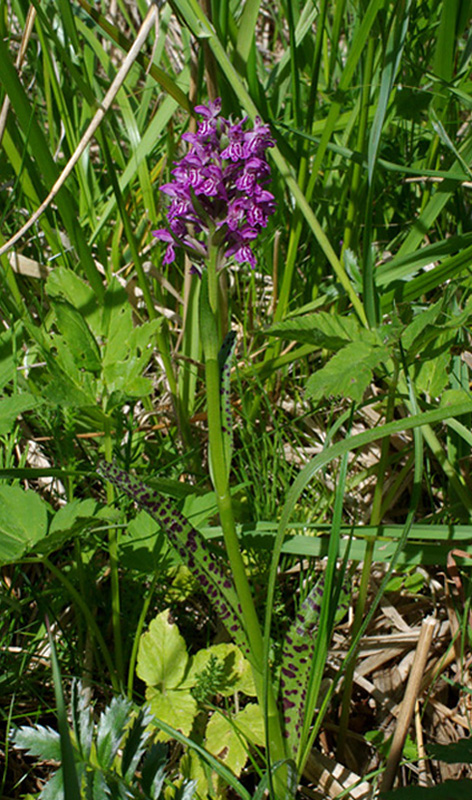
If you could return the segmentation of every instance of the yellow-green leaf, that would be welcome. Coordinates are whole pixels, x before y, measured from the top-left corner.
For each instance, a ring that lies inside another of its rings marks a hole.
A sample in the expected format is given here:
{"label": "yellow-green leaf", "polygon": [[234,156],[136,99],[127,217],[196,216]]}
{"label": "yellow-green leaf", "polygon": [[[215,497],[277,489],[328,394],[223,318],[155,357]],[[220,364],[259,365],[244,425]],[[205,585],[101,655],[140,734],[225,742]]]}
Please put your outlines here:
{"label": "yellow-green leaf", "polygon": [[[176,688],[181,682],[187,666],[188,658],[185,642],[176,625],[171,622],[169,616],[169,610],[164,610],[150,624],[148,631],[143,634],[140,641],[138,653],[137,674],[148,686],[157,687],[162,691]],[[169,724],[173,724],[172,720],[167,720]]]}
{"label": "yellow-green leaf", "polygon": [[[164,693],[150,687],[146,693],[146,698],[148,699],[151,712],[160,720],[170,725],[185,735],[189,736],[193,726],[193,722],[197,712],[197,703],[189,692],[177,689],[166,690]],[[167,734],[160,732],[158,738],[165,741],[169,738]]]}

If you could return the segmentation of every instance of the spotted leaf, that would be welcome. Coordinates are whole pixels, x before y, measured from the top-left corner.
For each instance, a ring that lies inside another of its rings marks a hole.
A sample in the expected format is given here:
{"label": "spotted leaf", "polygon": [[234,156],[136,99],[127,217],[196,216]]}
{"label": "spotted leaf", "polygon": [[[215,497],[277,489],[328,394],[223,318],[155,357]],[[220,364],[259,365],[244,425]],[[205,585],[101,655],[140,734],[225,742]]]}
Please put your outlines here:
{"label": "spotted leaf", "polygon": [[219,562],[209,550],[204,538],[191,524],[170,499],[165,499],[156,492],[138,480],[109,462],[101,462],[98,467],[98,473],[131,497],[139,506],[150,514],[167,534],[169,540],[197,581],[204,589],[225,626],[245,655],[248,655],[247,639],[241,617],[241,610],[233,582],[224,572]]}
{"label": "spotted leaf", "polygon": [[[301,606],[285,638],[281,669],[279,700],[283,722],[284,734],[288,741],[290,751],[296,760],[303,722],[306,711],[306,700],[314,651],[324,589],[324,580],[322,577],[314,586]],[[338,602],[334,622],[344,615],[348,607],[347,591],[342,588]]]}

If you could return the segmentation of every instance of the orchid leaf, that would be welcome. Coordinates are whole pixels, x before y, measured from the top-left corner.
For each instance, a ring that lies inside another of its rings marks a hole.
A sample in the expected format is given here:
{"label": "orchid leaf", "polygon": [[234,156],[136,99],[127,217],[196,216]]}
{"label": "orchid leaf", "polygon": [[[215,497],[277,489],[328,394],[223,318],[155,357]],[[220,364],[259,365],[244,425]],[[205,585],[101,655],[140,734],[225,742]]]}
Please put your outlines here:
{"label": "orchid leaf", "polygon": [[[315,584],[302,604],[285,638],[281,669],[279,702],[282,708],[282,714],[288,745],[292,755],[296,759],[303,721],[306,711],[306,703],[307,691],[316,643],[316,633],[319,621],[324,588],[324,580],[322,576]],[[334,618],[335,622],[344,615],[348,607],[347,597],[342,592]]]}
{"label": "orchid leaf", "polygon": [[215,607],[222,621],[244,654],[248,654],[247,641],[240,615],[241,613],[232,579],[223,572],[220,562],[213,556],[202,536],[169,499],[164,500],[158,493],[114,465],[107,462],[101,462],[98,468],[99,473],[105,478],[133,498],[136,503],[153,517],[167,534],[170,542],[198,582],[202,586]]}

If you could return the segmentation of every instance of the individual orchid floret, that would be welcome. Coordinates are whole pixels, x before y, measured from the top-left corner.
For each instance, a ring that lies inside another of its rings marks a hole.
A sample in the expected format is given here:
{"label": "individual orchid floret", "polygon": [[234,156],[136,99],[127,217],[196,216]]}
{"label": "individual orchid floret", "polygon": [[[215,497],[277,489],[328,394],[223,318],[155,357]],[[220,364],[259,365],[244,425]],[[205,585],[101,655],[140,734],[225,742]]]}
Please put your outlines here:
{"label": "individual orchid floret", "polygon": [[257,117],[253,127],[245,129],[246,118],[234,124],[220,116],[222,100],[218,99],[205,105],[195,106],[195,112],[204,119],[199,123],[196,133],[185,133],[182,138],[190,145],[188,153],[174,165],[172,181],[162,186],[161,191],[169,196],[170,202],[167,211],[168,228],[153,231],[154,236],[168,245],[162,263],[167,264],[174,262],[177,247],[185,248],[197,265],[207,257],[210,236],[217,243],[224,258],[234,257],[237,262],[255,266],[256,260],[250,243],[256,239],[261,229],[267,226],[268,218],[275,210],[275,197],[265,188],[270,176],[270,168],[266,158],[266,150],[275,145],[268,127]]}

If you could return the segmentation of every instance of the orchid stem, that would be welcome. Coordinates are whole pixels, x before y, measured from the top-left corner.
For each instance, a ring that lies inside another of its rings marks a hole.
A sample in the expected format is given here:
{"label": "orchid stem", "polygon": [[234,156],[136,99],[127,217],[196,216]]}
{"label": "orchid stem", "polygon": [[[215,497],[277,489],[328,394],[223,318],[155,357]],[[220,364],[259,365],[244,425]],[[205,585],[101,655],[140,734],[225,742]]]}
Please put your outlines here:
{"label": "orchid stem", "polygon": [[285,749],[276,702],[271,686],[264,693],[263,678],[263,637],[241,552],[235,524],[228,478],[229,469],[226,461],[221,416],[220,373],[218,354],[221,338],[219,334],[219,317],[217,305],[211,304],[218,296],[218,275],[217,271],[218,255],[210,249],[211,256],[202,284],[200,315],[201,336],[205,358],[205,370],[209,440],[209,456],[211,475],[215,491],[226,551],[239,602],[250,651],[257,696],[262,708],[267,704],[267,719],[271,756],[275,762],[285,759]]}

